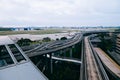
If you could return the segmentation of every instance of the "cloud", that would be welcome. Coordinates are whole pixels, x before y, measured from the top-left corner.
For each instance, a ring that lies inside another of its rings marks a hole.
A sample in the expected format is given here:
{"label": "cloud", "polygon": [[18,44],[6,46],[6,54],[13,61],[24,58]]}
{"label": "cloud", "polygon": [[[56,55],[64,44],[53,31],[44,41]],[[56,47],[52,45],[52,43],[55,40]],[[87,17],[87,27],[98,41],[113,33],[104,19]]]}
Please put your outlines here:
{"label": "cloud", "polygon": [[[120,0],[0,0],[0,25],[4,26],[9,25],[19,25],[23,26],[27,24],[27,25],[31,26],[32,25],[53,25],[109,25],[109,22],[114,25],[118,25],[120,20],[120,9],[119,11]],[[113,24],[112,22],[113,20]]]}
{"label": "cloud", "polygon": [[92,5],[93,9],[97,11],[98,12],[109,14],[120,13],[119,7],[120,9],[119,4],[120,6],[120,1],[118,0],[96,0],[94,3],[94,0],[92,1]]}

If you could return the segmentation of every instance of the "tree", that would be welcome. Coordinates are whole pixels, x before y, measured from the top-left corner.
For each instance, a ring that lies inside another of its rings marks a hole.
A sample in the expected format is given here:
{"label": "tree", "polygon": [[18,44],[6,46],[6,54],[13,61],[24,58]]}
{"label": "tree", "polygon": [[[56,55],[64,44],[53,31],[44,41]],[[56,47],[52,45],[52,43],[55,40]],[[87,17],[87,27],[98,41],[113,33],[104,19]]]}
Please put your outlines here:
{"label": "tree", "polygon": [[60,38],[56,38],[56,41],[60,40],[58,39]]}
{"label": "tree", "polygon": [[11,28],[4,28],[0,27],[0,31],[11,31]]}
{"label": "tree", "polygon": [[115,32],[120,32],[120,28],[118,29],[116,29]]}
{"label": "tree", "polygon": [[61,37],[61,40],[67,40],[67,37]]}
{"label": "tree", "polygon": [[29,39],[25,39],[21,38],[21,39],[17,41],[17,44],[20,46],[26,46],[31,44],[29,43],[33,42]]}
{"label": "tree", "polygon": [[101,44],[99,46],[105,51],[110,50],[112,47],[112,43],[111,39],[107,39],[104,37],[111,37],[107,34],[105,33],[101,33],[98,35],[101,41]]}
{"label": "tree", "polygon": [[48,42],[52,40],[50,39],[52,38],[46,37],[45,38],[44,37],[42,41],[44,42]]}

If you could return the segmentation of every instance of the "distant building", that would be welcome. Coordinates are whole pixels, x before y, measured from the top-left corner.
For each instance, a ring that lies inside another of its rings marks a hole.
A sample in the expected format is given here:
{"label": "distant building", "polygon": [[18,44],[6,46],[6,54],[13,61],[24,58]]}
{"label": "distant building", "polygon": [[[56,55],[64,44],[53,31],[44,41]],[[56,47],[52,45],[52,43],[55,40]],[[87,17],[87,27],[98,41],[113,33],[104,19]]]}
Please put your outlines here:
{"label": "distant building", "polygon": [[35,29],[29,27],[25,28],[21,27],[23,28],[12,28],[12,31],[30,31]]}
{"label": "distant building", "polygon": [[117,34],[116,37],[115,48],[115,52],[119,54],[120,54],[120,34]]}

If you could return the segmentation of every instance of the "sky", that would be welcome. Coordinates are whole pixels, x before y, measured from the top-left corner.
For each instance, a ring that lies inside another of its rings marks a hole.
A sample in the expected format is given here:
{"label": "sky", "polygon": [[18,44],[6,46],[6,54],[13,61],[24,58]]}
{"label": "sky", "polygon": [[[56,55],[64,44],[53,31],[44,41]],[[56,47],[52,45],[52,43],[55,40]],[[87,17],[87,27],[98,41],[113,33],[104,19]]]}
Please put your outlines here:
{"label": "sky", "polygon": [[22,26],[120,26],[120,0],[0,0],[0,26],[8,27],[11,26],[21,27]]}

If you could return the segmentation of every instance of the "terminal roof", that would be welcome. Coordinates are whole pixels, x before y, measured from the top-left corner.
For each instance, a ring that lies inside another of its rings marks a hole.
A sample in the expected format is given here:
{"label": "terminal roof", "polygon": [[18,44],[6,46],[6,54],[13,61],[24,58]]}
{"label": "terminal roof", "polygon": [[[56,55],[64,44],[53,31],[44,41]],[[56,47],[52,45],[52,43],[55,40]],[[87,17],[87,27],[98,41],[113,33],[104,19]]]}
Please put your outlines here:
{"label": "terminal roof", "polygon": [[0,45],[13,44],[15,43],[7,36],[0,36]]}

